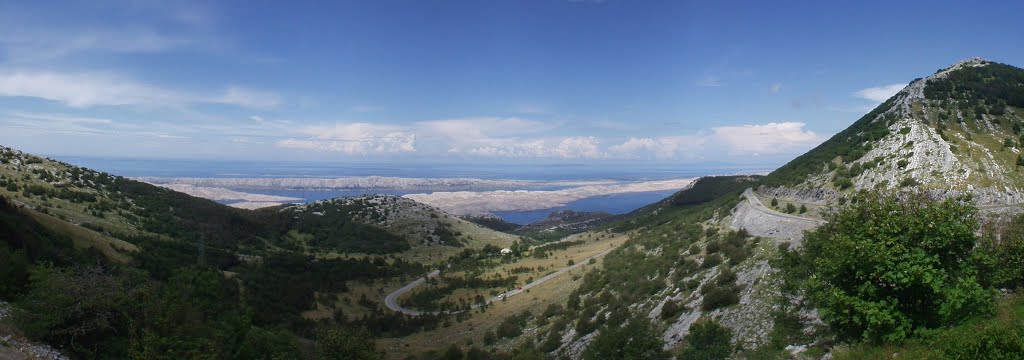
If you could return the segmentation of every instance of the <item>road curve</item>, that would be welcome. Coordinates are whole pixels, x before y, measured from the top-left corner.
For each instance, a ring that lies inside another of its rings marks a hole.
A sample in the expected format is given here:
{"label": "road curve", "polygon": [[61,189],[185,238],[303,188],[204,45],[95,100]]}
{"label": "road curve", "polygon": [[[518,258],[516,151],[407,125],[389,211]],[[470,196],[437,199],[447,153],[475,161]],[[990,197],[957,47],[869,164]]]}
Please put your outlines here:
{"label": "road curve", "polygon": [[438,276],[440,274],[440,270],[435,270],[425,276],[421,277],[389,294],[385,298],[385,305],[390,309],[394,311],[404,313],[404,314],[416,316],[421,314],[421,312],[414,310],[405,308],[398,304],[397,300],[400,296],[425,282],[426,278],[430,278]]}
{"label": "road curve", "polygon": [[779,212],[765,206],[761,202],[753,193],[752,188],[748,188],[744,191],[743,195],[755,210],[769,215],[791,219],[799,221],[812,223],[815,225],[819,225],[827,223],[825,220],[809,218],[796,215]]}
{"label": "road curve", "polygon": [[[615,248],[609,248],[599,253],[582,260],[572,265],[561,269],[520,287],[491,298],[486,301],[487,304],[503,300],[505,298],[517,295],[556,277],[579,267],[587,265],[591,259],[595,259],[605,255]],[[402,295],[421,285],[425,282],[425,278],[438,276],[440,273],[439,269],[434,271],[396,290],[385,297],[385,305],[390,309],[407,315],[416,316],[424,314],[435,314],[442,313],[437,311],[431,312],[421,311],[405,308],[398,304],[397,299]],[[472,308],[478,308],[480,304],[473,304]]]}

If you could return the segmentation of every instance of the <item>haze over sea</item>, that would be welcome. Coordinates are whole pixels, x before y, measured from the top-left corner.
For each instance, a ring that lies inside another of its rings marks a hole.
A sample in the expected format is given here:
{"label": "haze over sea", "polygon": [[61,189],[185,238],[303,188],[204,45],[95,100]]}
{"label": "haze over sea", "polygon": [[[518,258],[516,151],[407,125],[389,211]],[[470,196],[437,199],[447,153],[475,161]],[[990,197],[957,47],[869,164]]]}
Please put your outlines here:
{"label": "haze over sea", "polygon": [[[698,177],[706,175],[767,172],[771,169],[732,165],[719,165],[681,166],[677,164],[653,165],[649,164],[639,165],[624,163],[617,166],[578,164],[526,164],[448,163],[366,163],[350,164],[306,161],[302,162],[142,159],[55,156],[59,160],[125,177],[194,178],[328,178],[377,176],[407,178],[466,178],[494,180],[565,181],[611,180],[623,183],[628,183]],[[493,213],[510,222],[522,224],[540,220],[556,210],[600,211],[616,214],[626,213],[671,195],[675,190],[623,193],[594,196],[570,202],[560,207],[522,211],[494,211]],[[371,194],[405,195],[413,193],[430,192],[403,189],[231,189],[251,193],[299,198],[303,201],[313,201],[337,197]],[[534,187],[530,190],[559,190],[568,186],[555,183],[548,186]],[[503,190],[519,190],[514,187]]]}

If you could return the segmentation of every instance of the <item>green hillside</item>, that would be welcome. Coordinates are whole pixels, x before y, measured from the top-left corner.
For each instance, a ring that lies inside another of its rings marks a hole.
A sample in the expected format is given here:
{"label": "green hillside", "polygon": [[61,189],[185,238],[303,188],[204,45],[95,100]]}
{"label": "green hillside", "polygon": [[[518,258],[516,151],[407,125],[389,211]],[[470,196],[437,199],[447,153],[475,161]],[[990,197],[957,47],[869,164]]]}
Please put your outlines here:
{"label": "green hillside", "polygon": [[1024,176],[1020,175],[1019,167],[1023,164],[1021,150],[1024,146],[1024,105],[1022,101],[1024,85],[1024,69],[974,58],[956,64],[924,78],[915,79],[904,89],[827,141],[769,174],[765,185],[827,188],[842,191],[862,189],[916,187],[957,190],[976,189],[992,189],[997,192],[1010,187],[1016,194],[1024,185]]}

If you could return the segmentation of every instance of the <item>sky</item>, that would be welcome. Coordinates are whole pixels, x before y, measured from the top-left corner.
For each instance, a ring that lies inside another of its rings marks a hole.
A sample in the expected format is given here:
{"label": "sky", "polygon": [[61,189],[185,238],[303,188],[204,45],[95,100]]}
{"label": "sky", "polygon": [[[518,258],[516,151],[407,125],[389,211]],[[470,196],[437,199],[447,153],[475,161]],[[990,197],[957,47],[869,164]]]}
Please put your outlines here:
{"label": "sky", "polygon": [[1015,14],[1024,13],[1024,1],[936,1],[924,6],[915,1],[700,1],[594,0],[362,1],[101,1],[0,1],[0,144],[44,155],[163,159],[322,161],[342,163],[502,163],[669,164],[754,164],[777,166],[828,139],[913,80],[974,55],[1017,66],[1024,65],[1024,24]]}

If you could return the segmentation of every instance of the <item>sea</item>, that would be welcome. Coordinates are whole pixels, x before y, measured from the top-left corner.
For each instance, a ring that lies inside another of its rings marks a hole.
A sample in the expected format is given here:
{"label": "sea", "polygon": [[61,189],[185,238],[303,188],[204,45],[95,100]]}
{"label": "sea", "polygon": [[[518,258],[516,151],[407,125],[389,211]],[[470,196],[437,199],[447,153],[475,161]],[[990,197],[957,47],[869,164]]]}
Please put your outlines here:
{"label": "sea", "polygon": [[[458,163],[355,163],[199,160],[145,159],[53,156],[53,158],[76,165],[128,177],[256,178],[319,178],[375,176],[425,178],[470,178],[500,180],[526,180],[547,181],[570,180],[607,180],[633,182],[685,178],[714,175],[764,173],[771,170],[746,166],[719,164],[689,165],[617,163],[586,164],[582,163],[530,164]],[[512,223],[524,224],[541,220],[554,211],[568,209],[580,211],[601,211],[613,214],[624,214],[665,198],[676,191],[654,191],[596,196],[575,201],[561,207],[526,211],[501,211],[494,214]],[[306,202],[345,196],[373,194],[403,195],[418,191],[352,190],[232,189],[246,192],[299,198]],[[561,187],[552,186],[547,189],[555,190]]]}

